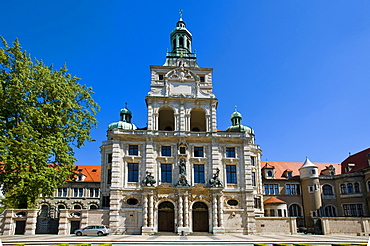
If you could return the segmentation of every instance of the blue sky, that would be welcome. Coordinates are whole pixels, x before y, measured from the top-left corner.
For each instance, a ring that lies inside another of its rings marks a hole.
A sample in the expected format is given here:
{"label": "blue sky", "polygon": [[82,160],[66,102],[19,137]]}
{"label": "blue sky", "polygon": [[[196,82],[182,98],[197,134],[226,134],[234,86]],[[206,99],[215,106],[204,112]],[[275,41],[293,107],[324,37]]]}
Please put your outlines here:
{"label": "blue sky", "polygon": [[314,162],[340,162],[346,158],[349,152],[355,153],[369,147],[370,121],[370,1],[361,0],[343,1],[339,0],[327,1],[305,0],[267,1],[192,1],[99,1],[91,0],[69,1],[20,1],[3,1],[2,7],[0,35],[11,43],[17,36],[22,45],[31,55],[58,68],[66,63],[70,73],[82,78],[81,83],[92,87],[95,92],[94,98],[102,108],[97,117],[99,124],[91,133],[95,140],[76,151],[77,164],[100,164],[99,146],[106,138],[107,125],[119,120],[119,111],[126,101],[133,114],[133,122],[139,127],[145,127],[147,120],[145,98],[149,89],[150,79],[149,66],[164,64],[166,48],[170,48],[169,36],[179,18],[179,9],[183,9],[183,18],[193,37],[193,47],[196,51],[199,66],[214,68],[213,82],[214,91],[219,101],[217,114],[219,130],[224,130],[231,124],[230,117],[236,104],[243,117],[243,124],[253,127],[256,135],[256,143],[260,145],[263,152],[262,160],[277,161],[304,161],[306,155]]}

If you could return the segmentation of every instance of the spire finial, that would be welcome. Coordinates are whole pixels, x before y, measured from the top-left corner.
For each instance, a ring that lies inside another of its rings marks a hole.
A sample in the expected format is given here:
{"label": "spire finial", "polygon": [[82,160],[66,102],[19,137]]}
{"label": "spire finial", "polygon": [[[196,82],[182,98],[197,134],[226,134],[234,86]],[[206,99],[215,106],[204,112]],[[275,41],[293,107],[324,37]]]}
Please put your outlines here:
{"label": "spire finial", "polygon": [[235,104],[234,109],[234,111],[237,112],[237,106]]}
{"label": "spire finial", "polygon": [[180,20],[182,20],[182,18],[183,10],[181,8],[179,11],[180,16]]}
{"label": "spire finial", "polygon": [[126,101],[125,104],[126,109],[128,104]]}

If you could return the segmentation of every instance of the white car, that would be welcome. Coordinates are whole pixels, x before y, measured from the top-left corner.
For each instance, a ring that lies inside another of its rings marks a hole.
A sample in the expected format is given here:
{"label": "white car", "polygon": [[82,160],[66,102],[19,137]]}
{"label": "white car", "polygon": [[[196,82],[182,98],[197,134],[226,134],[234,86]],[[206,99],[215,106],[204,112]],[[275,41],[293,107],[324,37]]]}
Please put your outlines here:
{"label": "white car", "polygon": [[102,225],[91,225],[93,226],[88,226],[82,229],[79,229],[75,230],[75,234],[76,236],[89,235],[95,235],[99,236],[108,235],[110,232],[110,230],[108,226]]}

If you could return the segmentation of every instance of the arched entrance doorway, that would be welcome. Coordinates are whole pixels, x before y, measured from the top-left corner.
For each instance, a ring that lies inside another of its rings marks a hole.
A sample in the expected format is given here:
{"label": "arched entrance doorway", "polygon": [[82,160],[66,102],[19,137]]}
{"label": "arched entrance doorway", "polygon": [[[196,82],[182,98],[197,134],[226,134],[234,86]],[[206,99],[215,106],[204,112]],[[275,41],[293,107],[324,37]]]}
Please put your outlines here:
{"label": "arched entrance doorway", "polygon": [[208,232],[209,230],[209,223],[208,208],[206,204],[202,202],[197,202],[195,203],[194,203],[192,208],[193,220],[193,232]]}
{"label": "arched entrance doorway", "polygon": [[165,201],[167,202],[162,202],[158,207],[158,231],[167,232],[174,232],[175,228],[174,223],[174,216],[175,218],[174,211],[174,206],[171,202]]}

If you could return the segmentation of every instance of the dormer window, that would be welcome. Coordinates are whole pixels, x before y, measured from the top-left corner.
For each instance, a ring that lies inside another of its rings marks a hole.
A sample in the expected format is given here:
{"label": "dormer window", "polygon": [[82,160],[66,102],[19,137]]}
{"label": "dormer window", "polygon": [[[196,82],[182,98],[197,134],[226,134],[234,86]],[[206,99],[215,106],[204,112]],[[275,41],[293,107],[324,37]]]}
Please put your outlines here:
{"label": "dormer window", "polygon": [[82,172],[82,169],[79,169],[77,174],[77,178],[76,181],[79,182],[83,182],[86,177]]}
{"label": "dormer window", "polygon": [[205,82],[205,76],[200,76],[200,82]]}
{"label": "dormer window", "polygon": [[349,163],[347,168],[347,172],[350,172],[355,166],[355,164],[353,163]]}
{"label": "dormer window", "polygon": [[267,177],[273,178],[273,171],[271,170],[267,170],[266,175],[267,173]]}

